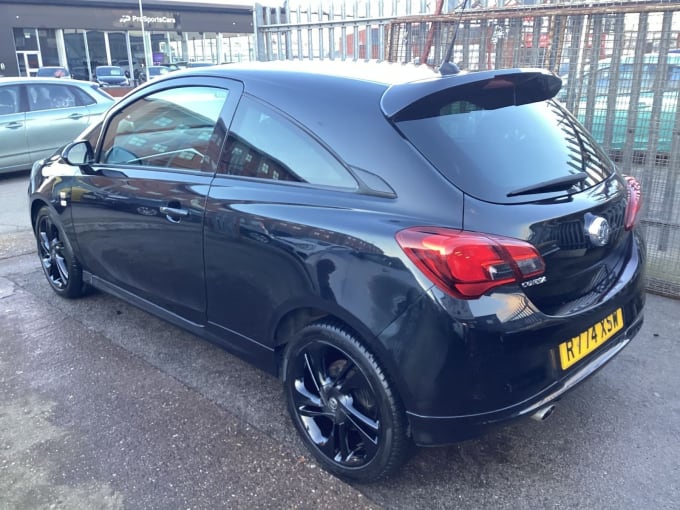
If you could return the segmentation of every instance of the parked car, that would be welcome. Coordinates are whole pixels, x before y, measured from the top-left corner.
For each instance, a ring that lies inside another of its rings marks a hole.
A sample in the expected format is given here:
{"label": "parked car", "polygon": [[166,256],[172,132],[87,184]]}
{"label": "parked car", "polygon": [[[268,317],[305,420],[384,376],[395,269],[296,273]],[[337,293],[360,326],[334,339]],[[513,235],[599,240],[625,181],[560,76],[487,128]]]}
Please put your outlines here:
{"label": "parked car", "polygon": [[61,146],[72,141],[90,124],[98,121],[107,108],[113,103],[113,99],[97,85],[89,82],[51,78],[0,78],[0,159],[0,173],[29,169],[34,161],[48,156]]}
{"label": "parked car", "polygon": [[90,81],[90,72],[87,66],[75,66],[70,68],[71,73],[71,77],[76,80]]}
{"label": "parked car", "polygon": [[217,65],[211,62],[197,61],[180,61],[175,63],[178,69],[194,68],[201,67],[207,67]]}
{"label": "parked car", "polygon": [[112,86],[130,86],[130,80],[125,74],[122,68],[118,66],[98,66],[95,70],[95,79],[97,83],[103,87]]}
{"label": "parked car", "polygon": [[[636,113],[631,146],[634,151],[646,152],[653,149],[660,153],[670,154],[680,87],[680,53],[669,53],[663,66],[659,88],[655,89],[657,71],[659,67],[659,53],[645,54],[640,68],[641,72],[640,76],[635,75],[636,60],[634,55],[623,55],[616,74],[612,72],[611,59],[607,59],[599,64],[595,75],[586,74],[580,82],[580,96],[575,108],[580,121],[585,122],[589,99],[587,94],[592,93],[592,106],[593,115],[591,131],[598,143],[605,143],[614,151],[621,151],[630,137],[628,123],[632,111]],[[635,104],[631,104],[631,95],[634,84],[639,84],[640,91]],[[612,126],[611,142],[605,139],[607,125]],[[615,99],[614,108],[610,108],[610,96]],[[610,83],[614,87],[615,93],[610,95]],[[654,109],[655,97],[658,102],[657,112]],[[650,132],[656,133],[650,140]],[[652,119],[657,115],[655,123]]]}
{"label": "parked car", "polygon": [[59,66],[48,66],[39,68],[36,74],[37,77],[67,78],[71,78],[71,75],[67,68]]}
{"label": "parked car", "polygon": [[282,379],[289,412],[301,438],[322,467],[344,478],[369,482],[390,475],[406,460],[411,444],[435,446],[478,435],[491,426],[522,417],[546,418],[560,397],[612,360],[635,336],[643,321],[645,251],[636,226],[641,202],[638,182],[622,175],[575,118],[553,99],[560,86],[559,78],[545,71],[512,69],[442,76],[426,66],[328,61],[237,64],[176,73],[138,88],[114,105],[103,121],[55,156],[34,165],[30,181],[30,215],[45,276],[54,292],[69,299],[82,295],[85,285],[99,288],[219,344]]}
{"label": "parked car", "polygon": [[172,71],[167,66],[163,66],[159,65],[160,66],[149,66],[145,71],[145,77],[146,77],[145,81],[152,80],[156,78],[161,77],[167,74]]}

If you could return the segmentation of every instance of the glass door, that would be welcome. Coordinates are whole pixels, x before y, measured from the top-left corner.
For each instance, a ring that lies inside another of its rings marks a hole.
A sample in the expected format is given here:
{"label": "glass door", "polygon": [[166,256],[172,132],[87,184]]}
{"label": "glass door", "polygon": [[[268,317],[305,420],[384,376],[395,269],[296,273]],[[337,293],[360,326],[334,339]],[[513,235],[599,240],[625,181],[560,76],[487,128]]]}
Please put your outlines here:
{"label": "glass door", "polygon": [[41,55],[39,51],[17,51],[17,59],[19,67],[19,75],[22,76],[31,77],[36,75],[38,70],[42,65]]}

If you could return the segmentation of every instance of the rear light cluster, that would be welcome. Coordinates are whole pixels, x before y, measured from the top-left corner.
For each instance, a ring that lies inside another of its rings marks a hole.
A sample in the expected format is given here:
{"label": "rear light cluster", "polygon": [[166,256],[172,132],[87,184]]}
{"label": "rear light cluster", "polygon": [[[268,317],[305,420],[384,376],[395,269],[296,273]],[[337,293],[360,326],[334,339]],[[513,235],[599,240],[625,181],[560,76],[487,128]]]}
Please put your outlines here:
{"label": "rear light cluster", "polygon": [[634,228],[638,221],[642,203],[641,196],[641,187],[639,182],[632,176],[625,176],[628,192],[628,201],[625,214],[624,224],[625,230],[631,230]]}
{"label": "rear light cluster", "polygon": [[396,235],[397,242],[412,262],[435,284],[453,297],[465,299],[476,299],[493,288],[515,282],[519,282],[543,274],[545,267],[543,259],[534,246],[524,241],[493,235],[436,227],[415,227],[400,231]]}

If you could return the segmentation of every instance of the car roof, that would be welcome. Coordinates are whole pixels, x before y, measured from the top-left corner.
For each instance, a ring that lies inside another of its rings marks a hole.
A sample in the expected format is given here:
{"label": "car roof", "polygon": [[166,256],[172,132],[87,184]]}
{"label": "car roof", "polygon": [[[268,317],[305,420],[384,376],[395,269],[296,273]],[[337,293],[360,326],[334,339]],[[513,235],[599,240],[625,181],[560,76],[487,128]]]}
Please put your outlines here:
{"label": "car roof", "polygon": [[0,77],[0,85],[17,84],[54,84],[87,87],[93,86],[91,82],[80,81],[76,80],[67,80],[49,77]]}
{"label": "car roof", "polygon": [[298,81],[301,76],[310,79],[325,77],[378,83],[388,85],[438,77],[440,75],[430,67],[407,64],[380,62],[319,60],[315,61],[289,61],[248,62],[227,64],[212,66],[210,70],[192,69],[192,73],[204,73],[209,74],[218,69],[223,70],[224,74],[237,79],[241,78],[245,81],[275,76],[277,80],[289,80]]}
{"label": "car roof", "polygon": [[442,75],[431,67],[424,65],[361,61],[355,62],[325,60],[321,61],[288,61],[254,62],[239,64],[226,64],[209,68],[184,70],[176,73],[177,77],[186,76],[221,76],[242,81],[247,92],[278,105],[293,103],[292,95],[304,98],[310,98],[326,91],[329,98],[338,103],[347,99],[338,95],[360,90],[367,92],[370,88],[380,100],[384,114],[391,116],[423,97],[457,86],[503,76],[524,75],[528,79],[535,77],[551,90],[556,85],[551,81],[558,80],[553,73],[540,69],[509,69],[458,73],[450,75]]}

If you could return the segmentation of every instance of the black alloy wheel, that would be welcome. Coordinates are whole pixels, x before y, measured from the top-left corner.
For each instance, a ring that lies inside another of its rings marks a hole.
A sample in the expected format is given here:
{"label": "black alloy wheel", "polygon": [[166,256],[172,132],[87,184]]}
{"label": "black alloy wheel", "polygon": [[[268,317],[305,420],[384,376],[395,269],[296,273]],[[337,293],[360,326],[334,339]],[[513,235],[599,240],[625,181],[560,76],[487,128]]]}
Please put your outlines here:
{"label": "black alloy wheel", "polygon": [[70,298],[75,298],[81,296],[83,292],[82,271],[74,256],[68,240],[61,229],[53,218],[50,209],[43,207],[37,214],[35,226],[35,233],[39,255],[44,273],[53,290],[58,294]]}
{"label": "black alloy wheel", "polygon": [[411,444],[406,434],[406,421],[405,414],[385,375],[371,354],[348,332],[331,324],[319,323],[305,327],[289,346],[286,354],[285,386],[288,408],[298,432],[319,463],[327,470],[341,477],[361,482],[370,482],[388,476],[406,460]]}

